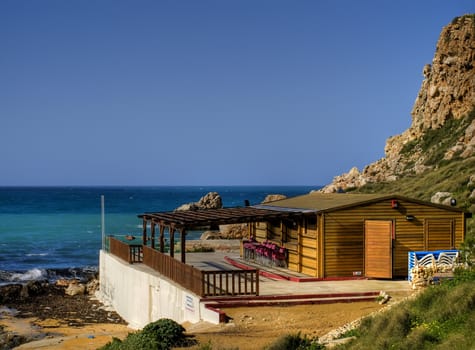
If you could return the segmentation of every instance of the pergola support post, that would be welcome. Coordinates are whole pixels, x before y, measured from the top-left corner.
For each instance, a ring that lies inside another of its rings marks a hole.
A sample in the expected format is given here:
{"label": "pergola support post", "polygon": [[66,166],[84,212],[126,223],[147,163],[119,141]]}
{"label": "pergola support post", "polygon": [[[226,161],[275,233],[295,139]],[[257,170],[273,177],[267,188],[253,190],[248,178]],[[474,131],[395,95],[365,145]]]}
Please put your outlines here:
{"label": "pergola support post", "polygon": [[165,246],[164,231],[165,227],[162,221],[159,225],[160,241],[160,252],[163,253],[165,252]]}
{"label": "pergola support post", "polygon": [[155,223],[152,219],[151,221],[151,248],[154,249],[155,247]]}
{"label": "pergola support post", "polygon": [[185,241],[186,232],[184,228],[183,227],[180,231],[181,249],[181,261],[182,263],[186,263],[186,239]]}
{"label": "pergola support post", "polygon": [[143,245],[146,246],[147,244],[147,220],[145,216],[143,218],[143,228],[142,237]]}
{"label": "pergola support post", "polygon": [[170,257],[174,257],[174,244],[175,246],[174,238],[174,234],[175,228],[172,226],[169,227],[170,243],[170,253],[169,251]]}

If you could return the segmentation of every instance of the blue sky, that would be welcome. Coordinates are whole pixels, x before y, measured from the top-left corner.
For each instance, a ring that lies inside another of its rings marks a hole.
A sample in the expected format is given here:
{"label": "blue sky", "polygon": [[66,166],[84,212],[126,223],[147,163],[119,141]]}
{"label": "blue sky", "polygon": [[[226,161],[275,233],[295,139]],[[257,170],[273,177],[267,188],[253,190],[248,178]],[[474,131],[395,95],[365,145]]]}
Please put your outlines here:
{"label": "blue sky", "polygon": [[474,0],[327,1],[191,0],[159,1],[1,0],[0,8],[0,185],[323,185],[355,165],[360,169],[384,156],[385,139],[406,130],[411,124],[410,112],[421,84],[423,65],[431,62],[440,32],[454,17],[475,12]]}

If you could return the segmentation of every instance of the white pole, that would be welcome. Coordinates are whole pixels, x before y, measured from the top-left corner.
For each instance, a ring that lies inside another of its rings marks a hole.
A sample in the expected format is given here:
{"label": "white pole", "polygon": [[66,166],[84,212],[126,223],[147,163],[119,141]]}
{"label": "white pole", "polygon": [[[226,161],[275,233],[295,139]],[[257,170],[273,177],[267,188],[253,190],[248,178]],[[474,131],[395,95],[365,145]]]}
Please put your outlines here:
{"label": "white pole", "polygon": [[102,250],[105,250],[105,208],[104,199],[104,195],[101,195],[101,226],[102,244]]}

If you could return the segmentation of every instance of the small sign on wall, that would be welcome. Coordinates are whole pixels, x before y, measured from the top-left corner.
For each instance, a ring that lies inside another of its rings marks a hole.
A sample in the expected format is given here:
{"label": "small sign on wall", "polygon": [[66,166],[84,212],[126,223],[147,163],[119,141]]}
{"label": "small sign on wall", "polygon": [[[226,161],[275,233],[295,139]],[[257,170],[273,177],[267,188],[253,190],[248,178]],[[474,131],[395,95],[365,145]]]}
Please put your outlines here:
{"label": "small sign on wall", "polygon": [[186,295],[185,298],[185,309],[192,312],[193,314],[195,311],[194,302],[194,298],[192,296],[188,295]]}

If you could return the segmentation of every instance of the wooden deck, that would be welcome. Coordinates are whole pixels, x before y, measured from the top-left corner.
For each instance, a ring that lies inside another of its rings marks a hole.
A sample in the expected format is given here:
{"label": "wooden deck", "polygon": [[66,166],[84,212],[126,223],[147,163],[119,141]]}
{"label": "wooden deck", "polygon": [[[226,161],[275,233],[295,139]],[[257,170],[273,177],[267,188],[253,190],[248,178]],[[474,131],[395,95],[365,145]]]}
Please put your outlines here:
{"label": "wooden deck", "polygon": [[107,248],[110,253],[131,264],[142,263],[149,267],[188,290],[202,297],[242,296],[249,295],[259,296],[259,269],[254,269],[247,270],[227,268],[223,266],[218,266],[202,268],[183,263],[167,254],[161,252],[153,248],[124,241],[114,237],[108,237],[108,243]]}

